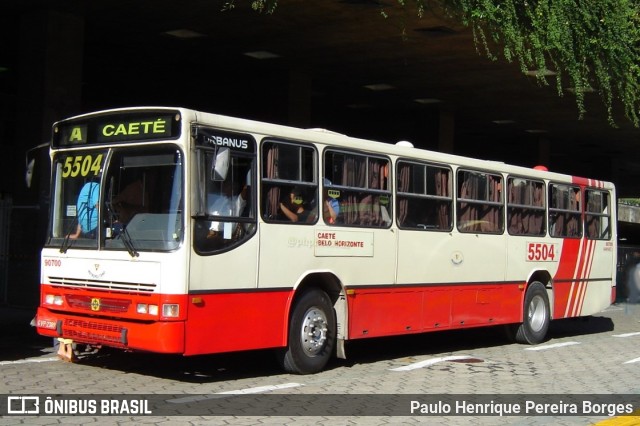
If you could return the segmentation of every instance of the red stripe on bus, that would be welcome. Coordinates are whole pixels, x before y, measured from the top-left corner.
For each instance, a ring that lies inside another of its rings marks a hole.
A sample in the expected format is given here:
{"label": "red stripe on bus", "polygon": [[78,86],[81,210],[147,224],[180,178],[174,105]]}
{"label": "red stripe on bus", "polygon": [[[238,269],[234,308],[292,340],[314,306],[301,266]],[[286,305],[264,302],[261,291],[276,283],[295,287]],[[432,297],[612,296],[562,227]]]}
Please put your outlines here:
{"label": "red stripe on bus", "polygon": [[575,285],[573,294],[569,304],[569,317],[575,317],[580,297],[583,288],[586,284],[584,278],[586,272],[587,260],[585,260],[589,257],[589,241],[583,238],[581,245],[580,256],[578,262],[577,272],[574,278]]}
{"label": "red stripe on bus", "polygon": [[553,278],[554,280],[554,318],[561,318],[565,317],[570,305],[573,291],[576,269],[578,266],[578,256],[580,249],[581,240],[577,239],[566,239],[563,241],[558,270]]}
{"label": "red stripe on bus", "polygon": [[591,275],[591,271],[593,263],[596,243],[594,240],[588,240],[589,244],[589,257],[586,262],[587,264],[586,272],[584,276],[584,284],[580,298],[578,304],[579,308],[575,314],[576,316],[581,315],[583,307],[585,297],[587,290],[589,279]]}

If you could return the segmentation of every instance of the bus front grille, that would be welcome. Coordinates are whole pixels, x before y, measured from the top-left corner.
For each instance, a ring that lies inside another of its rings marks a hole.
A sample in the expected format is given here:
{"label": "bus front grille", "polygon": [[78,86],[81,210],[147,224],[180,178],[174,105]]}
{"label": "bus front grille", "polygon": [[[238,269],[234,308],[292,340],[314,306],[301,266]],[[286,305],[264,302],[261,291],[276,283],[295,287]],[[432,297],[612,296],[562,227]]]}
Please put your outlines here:
{"label": "bus front grille", "polygon": [[108,291],[140,292],[143,293],[153,293],[158,285],[151,283],[138,283],[126,282],[108,281],[88,279],[78,279],[62,277],[49,277],[49,282],[53,285],[70,287],[75,288],[90,289]]}
{"label": "bus front grille", "polygon": [[62,331],[64,336],[81,342],[96,344],[104,344],[113,347],[125,347],[127,342],[123,340],[123,336],[126,336],[126,330],[123,326],[106,324],[89,320],[71,319],[65,319],[62,326]]}

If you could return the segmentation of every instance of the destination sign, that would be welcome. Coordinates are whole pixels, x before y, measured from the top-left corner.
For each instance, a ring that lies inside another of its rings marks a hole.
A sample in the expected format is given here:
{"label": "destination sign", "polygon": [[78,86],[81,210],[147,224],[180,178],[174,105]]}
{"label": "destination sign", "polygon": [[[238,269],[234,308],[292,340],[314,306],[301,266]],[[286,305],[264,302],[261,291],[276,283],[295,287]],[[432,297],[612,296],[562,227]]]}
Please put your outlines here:
{"label": "destination sign", "polygon": [[61,122],[54,125],[53,136],[53,147],[64,146],[119,143],[141,141],[173,139],[180,136],[180,114],[164,111],[156,113],[150,111],[146,112],[122,113],[97,116],[83,119]]}

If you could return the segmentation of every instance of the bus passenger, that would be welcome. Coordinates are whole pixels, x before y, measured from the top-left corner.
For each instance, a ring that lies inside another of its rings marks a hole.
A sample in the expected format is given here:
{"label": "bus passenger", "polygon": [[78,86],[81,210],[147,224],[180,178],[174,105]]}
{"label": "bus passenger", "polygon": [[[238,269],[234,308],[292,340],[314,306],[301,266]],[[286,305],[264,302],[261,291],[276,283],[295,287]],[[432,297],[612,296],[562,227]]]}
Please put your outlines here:
{"label": "bus passenger", "polygon": [[[328,190],[324,189],[327,193],[327,197],[325,199],[323,207],[323,216],[326,222],[330,224],[334,224],[337,222],[338,216],[340,213],[340,205],[337,199],[336,195],[330,194]],[[330,180],[324,177],[324,185],[328,186],[332,185]]]}
{"label": "bus passenger", "polygon": [[323,214],[326,222],[330,224],[335,224],[337,220],[338,216],[340,212],[340,208],[338,200],[329,196],[325,201]]}
{"label": "bus passenger", "polygon": [[[233,186],[230,180],[222,182],[222,187],[220,193],[213,193],[208,195],[209,207],[208,205],[209,214],[215,216],[241,216],[242,213],[247,203],[247,196],[248,188],[245,184],[239,194],[233,196]],[[223,232],[225,228],[224,223],[216,221],[212,221],[209,228],[209,232],[206,238],[211,238],[225,234],[224,239],[230,239],[232,235],[228,235]],[[238,224],[230,224],[233,232]]]}
{"label": "bus passenger", "polygon": [[116,195],[113,200],[113,204],[119,222],[126,224],[137,214],[148,212],[149,206],[149,189],[145,187],[142,178],[139,178],[125,186],[123,190]]}
{"label": "bus passenger", "polygon": [[82,188],[78,196],[76,208],[76,215],[77,225],[74,233],[67,236],[71,239],[76,239],[80,237],[91,238],[95,238],[96,234],[98,218],[98,204],[99,200],[100,184],[95,182],[87,182]]}
{"label": "bus passenger", "polygon": [[304,205],[304,201],[301,190],[295,186],[290,193],[290,201],[288,206],[281,202],[279,205],[281,210],[288,219],[293,222],[306,222],[309,216],[310,212],[305,209]]}

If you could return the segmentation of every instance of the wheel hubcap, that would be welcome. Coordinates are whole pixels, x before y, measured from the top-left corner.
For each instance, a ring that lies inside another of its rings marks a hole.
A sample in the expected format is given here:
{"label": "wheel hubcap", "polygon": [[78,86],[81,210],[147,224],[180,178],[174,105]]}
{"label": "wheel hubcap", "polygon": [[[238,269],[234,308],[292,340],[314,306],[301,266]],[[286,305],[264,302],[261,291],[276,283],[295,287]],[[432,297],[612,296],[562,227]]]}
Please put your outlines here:
{"label": "wheel hubcap", "polygon": [[317,355],[322,350],[327,339],[327,333],[328,325],[327,318],[323,311],[317,308],[311,308],[305,313],[301,331],[301,341],[304,352],[308,355],[313,356]]}
{"label": "wheel hubcap", "polygon": [[532,300],[529,306],[528,315],[528,320],[531,327],[534,331],[540,331],[543,327],[546,321],[547,314],[546,309],[543,298],[539,296],[535,296]]}

